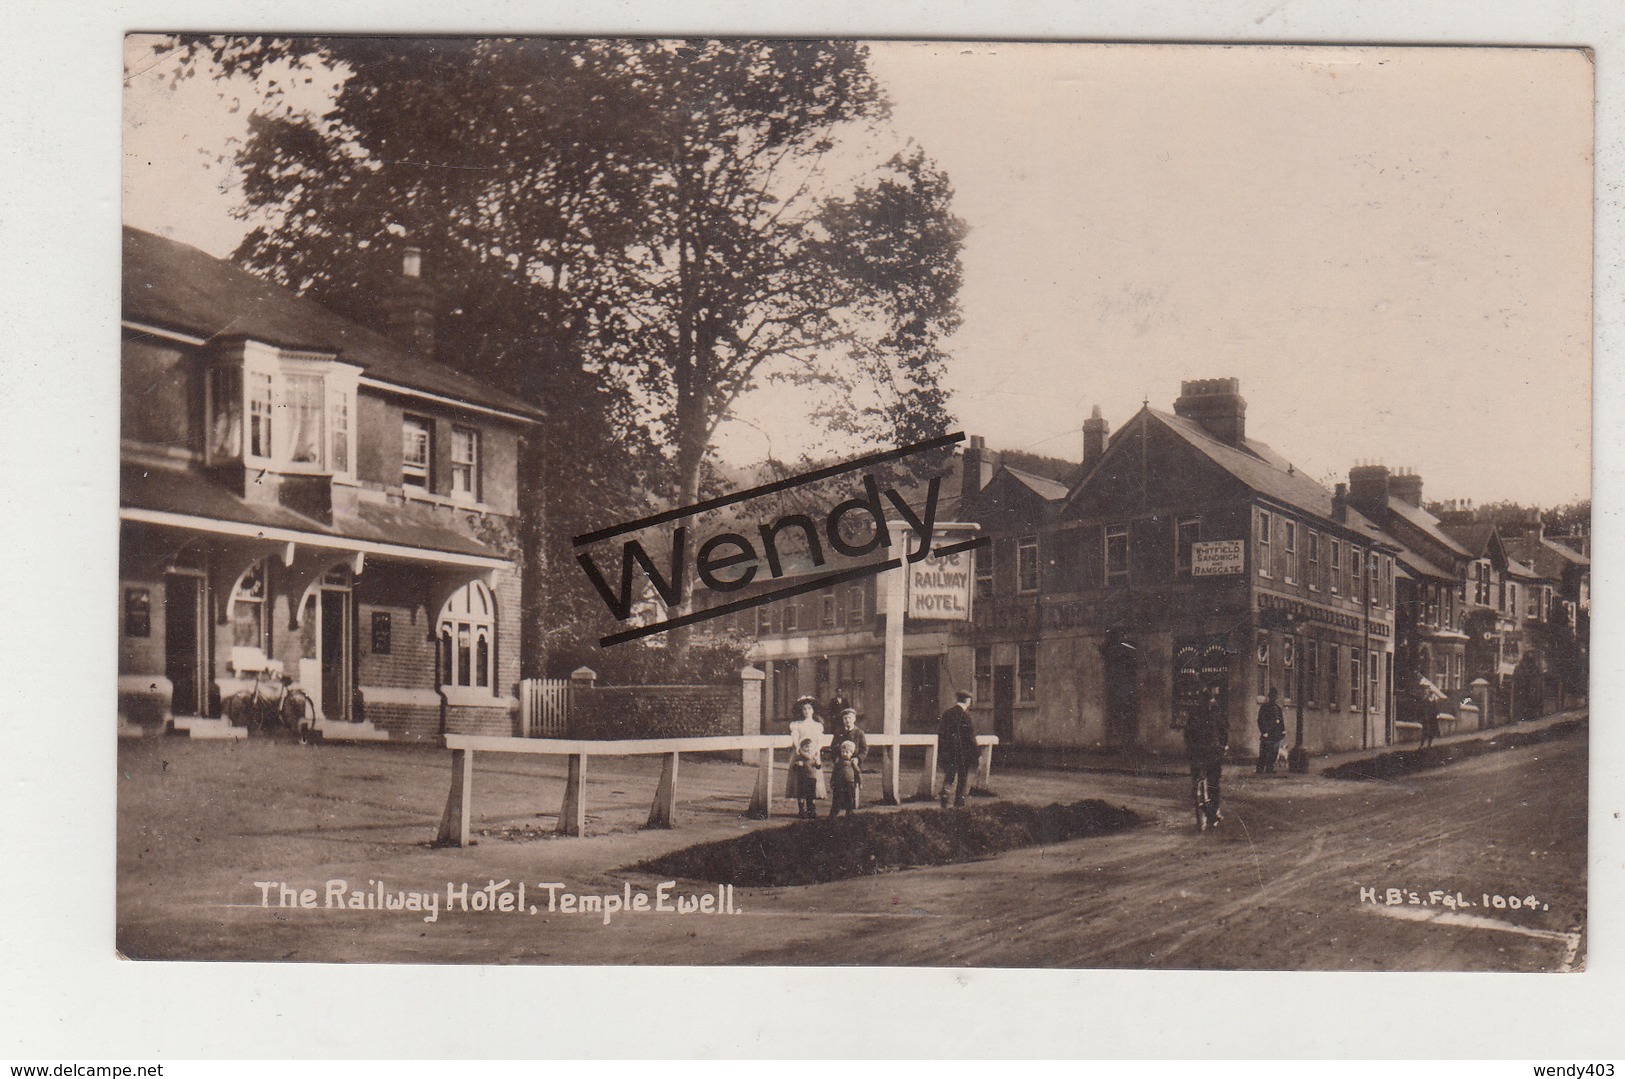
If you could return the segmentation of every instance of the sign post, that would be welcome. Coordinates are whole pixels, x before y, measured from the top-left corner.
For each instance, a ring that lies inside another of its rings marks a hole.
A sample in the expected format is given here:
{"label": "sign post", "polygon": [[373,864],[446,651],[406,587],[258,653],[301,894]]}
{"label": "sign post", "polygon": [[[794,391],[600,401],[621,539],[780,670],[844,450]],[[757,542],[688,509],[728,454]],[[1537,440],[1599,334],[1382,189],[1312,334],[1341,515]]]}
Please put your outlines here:
{"label": "sign post", "polygon": [[[972,554],[966,550],[943,556],[934,555],[880,575],[880,586],[884,591],[886,622],[884,641],[883,690],[884,694],[883,731],[889,735],[902,734],[905,619],[969,621],[973,589]],[[882,780],[884,804],[897,804],[900,799],[900,747],[886,747]],[[940,526],[933,537],[933,548],[950,545],[978,531],[976,524],[948,524]]]}

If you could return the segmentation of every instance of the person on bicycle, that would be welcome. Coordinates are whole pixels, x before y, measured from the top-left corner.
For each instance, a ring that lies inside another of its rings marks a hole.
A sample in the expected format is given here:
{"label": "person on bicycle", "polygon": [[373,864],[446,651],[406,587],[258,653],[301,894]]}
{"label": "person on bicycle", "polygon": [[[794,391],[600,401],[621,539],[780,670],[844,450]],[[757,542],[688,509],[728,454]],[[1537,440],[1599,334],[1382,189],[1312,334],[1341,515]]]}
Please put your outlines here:
{"label": "person on bicycle", "polygon": [[1220,820],[1220,786],[1223,758],[1229,744],[1229,733],[1218,687],[1210,687],[1206,696],[1185,725],[1184,738],[1191,775],[1193,799],[1205,779],[1206,783],[1206,798],[1201,805],[1209,826],[1216,826]]}

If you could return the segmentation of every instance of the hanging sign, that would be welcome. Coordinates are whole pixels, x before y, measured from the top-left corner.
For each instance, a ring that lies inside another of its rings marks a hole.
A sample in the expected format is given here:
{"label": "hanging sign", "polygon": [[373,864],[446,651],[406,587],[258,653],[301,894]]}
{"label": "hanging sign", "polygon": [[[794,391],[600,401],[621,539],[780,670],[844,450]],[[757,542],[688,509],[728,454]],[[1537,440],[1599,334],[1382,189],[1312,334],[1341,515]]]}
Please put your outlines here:
{"label": "hanging sign", "polygon": [[1242,574],[1245,569],[1244,541],[1240,539],[1197,542],[1192,545],[1192,576],[1209,576]]}

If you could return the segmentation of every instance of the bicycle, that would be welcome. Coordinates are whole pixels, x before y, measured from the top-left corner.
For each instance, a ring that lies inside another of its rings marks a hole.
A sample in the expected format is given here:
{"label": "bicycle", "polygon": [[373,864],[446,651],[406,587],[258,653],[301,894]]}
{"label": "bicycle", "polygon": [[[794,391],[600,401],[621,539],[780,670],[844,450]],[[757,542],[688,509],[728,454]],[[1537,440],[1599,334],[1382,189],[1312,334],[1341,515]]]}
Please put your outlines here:
{"label": "bicycle", "polygon": [[253,671],[253,685],[233,695],[224,703],[224,711],[234,725],[247,727],[250,733],[261,734],[287,733],[295,736],[302,743],[308,741],[315,729],[316,709],[312,699],[285,675],[269,669]]}

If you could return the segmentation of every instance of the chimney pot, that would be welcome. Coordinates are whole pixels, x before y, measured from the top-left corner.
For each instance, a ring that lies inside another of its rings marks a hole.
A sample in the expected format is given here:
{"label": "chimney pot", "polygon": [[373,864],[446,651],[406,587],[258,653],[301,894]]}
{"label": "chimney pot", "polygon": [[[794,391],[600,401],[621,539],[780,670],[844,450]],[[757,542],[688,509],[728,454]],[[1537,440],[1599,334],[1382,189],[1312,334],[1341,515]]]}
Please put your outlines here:
{"label": "chimney pot", "polygon": [[1245,443],[1245,423],[1246,401],[1240,396],[1239,378],[1227,378],[1181,381],[1181,396],[1174,403],[1175,414],[1199,424],[1212,438],[1238,448]]}

